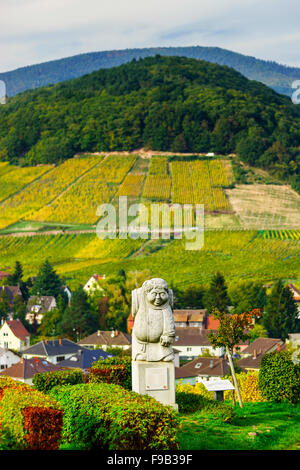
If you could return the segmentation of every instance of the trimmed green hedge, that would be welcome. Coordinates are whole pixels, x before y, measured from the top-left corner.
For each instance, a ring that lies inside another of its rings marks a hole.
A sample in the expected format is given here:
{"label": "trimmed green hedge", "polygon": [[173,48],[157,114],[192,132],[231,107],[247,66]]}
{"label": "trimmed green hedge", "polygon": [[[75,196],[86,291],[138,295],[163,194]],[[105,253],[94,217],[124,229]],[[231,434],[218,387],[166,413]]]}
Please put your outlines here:
{"label": "trimmed green hedge", "polygon": [[100,360],[93,363],[88,375],[87,380],[89,382],[98,383],[102,382],[109,383],[122,386],[128,390],[131,390],[132,386],[132,362],[131,357],[112,357],[104,360]]}
{"label": "trimmed green hedge", "polygon": [[145,396],[126,390],[121,386],[103,383],[89,383],[80,385],[56,387],[49,392],[51,397],[60,402],[64,412],[63,430],[62,434],[64,443],[72,443],[82,449],[137,450],[172,450],[178,447],[177,433],[179,424],[178,414],[170,407],[164,406],[151,397]]}
{"label": "trimmed green hedge", "polygon": [[4,389],[2,399],[0,403],[0,412],[1,430],[5,436],[9,436],[10,445],[15,449],[54,450],[58,450],[63,420],[62,418],[63,412],[60,405],[56,400],[33,389],[27,389],[20,387],[10,388],[8,387]]}
{"label": "trimmed green hedge", "polygon": [[54,387],[61,385],[73,385],[85,382],[84,381],[84,375],[81,369],[73,369],[75,370],[70,370],[50,372],[40,373],[34,375],[33,380],[33,384],[36,390],[46,393]]}
{"label": "trimmed green hedge", "polygon": [[176,402],[178,405],[180,413],[185,414],[192,413],[197,411],[208,410],[212,412],[215,416],[220,418],[224,422],[231,423],[235,417],[235,413],[233,408],[229,405],[225,403],[209,399],[203,396],[198,393],[187,392],[181,391],[176,391]]}
{"label": "trimmed green hedge", "polygon": [[287,401],[290,403],[300,403],[300,365],[295,365],[291,359],[291,353],[284,351],[276,351],[266,354],[262,359],[259,374],[259,386],[263,397],[270,401],[278,402]]}

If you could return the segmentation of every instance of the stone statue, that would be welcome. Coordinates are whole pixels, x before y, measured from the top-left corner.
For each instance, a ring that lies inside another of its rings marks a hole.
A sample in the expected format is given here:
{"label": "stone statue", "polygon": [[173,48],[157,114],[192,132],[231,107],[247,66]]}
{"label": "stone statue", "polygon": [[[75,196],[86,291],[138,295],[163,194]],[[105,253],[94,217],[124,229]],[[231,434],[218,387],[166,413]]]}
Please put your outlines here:
{"label": "stone statue", "polygon": [[153,279],[145,281],[141,288],[136,289],[132,291],[132,313],[134,320],[134,325],[132,333],[132,361],[144,361],[153,362],[162,361],[169,362],[174,360],[174,355],[172,345],[175,338],[175,327],[172,310],[173,304],[173,293],[164,280],[159,278],[153,278]]}

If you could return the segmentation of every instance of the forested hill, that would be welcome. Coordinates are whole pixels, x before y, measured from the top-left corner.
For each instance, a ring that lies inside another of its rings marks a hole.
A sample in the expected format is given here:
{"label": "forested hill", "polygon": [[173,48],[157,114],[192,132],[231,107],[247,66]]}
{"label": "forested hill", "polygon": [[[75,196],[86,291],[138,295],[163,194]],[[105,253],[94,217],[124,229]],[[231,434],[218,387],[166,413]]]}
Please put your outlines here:
{"label": "forested hill", "polygon": [[213,152],[225,154],[237,151],[242,160],[254,165],[270,169],[284,179],[290,181],[296,187],[300,171],[300,107],[293,104],[289,98],[278,94],[261,83],[248,80],[241,74],[228,67],[186,58],[157,56],[136,61],[114,68],[100,70],[76,79],[26,92],[9,99],[7,104],[0,107],[0,159],[23,164],[54,163],[73,156],[76,152],[111,151],[133,150],[144,146],[156,151],[191,152]]}
{"label": "forested hill", "polygon": [[259,81],[269,86],[279,93],[291,95],[293,91],[291,87],[292,82],[300,77],[300,69],[281,65],[275,62],[262,60],[217,47],[205,47],[195,46],[193,47],[163,47],[106,51],[87,53],[52,61],[20,68],[9,72],[0,73],[0,79],[6,83],[8,96],[13,96],[23,91],[79,77],[102,68],[109,68],[130,62],[134,58],[138,59],[156,55],[171,56],[181,56],[200,60],[204,60],[221,65],[226,65],[233,68],[241,73],[247,78]]}

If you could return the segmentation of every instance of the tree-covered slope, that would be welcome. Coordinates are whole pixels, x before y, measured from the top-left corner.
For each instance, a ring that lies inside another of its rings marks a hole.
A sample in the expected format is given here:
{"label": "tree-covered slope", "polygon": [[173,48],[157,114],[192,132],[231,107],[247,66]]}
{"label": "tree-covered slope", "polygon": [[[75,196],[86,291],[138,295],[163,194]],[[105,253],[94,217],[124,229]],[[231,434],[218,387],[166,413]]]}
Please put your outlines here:
{"label": "tree-covered slope", "polygon": [[294,80],[299,79],[300,69],[279,64],[273,61],[266,61],[217,47],[207,47],[196,46],[192,47],[162,47],[104,51],[80,54],[74,56],[20,68],[8,72],[0,73],[0,79],[6,82],[8,96],[13,96],[23,91],[79,77],[102,68],[114,67],[129,62],[133,59],[143,58],[159,54],[165,56],[181,56],[200,60],[204,60],[221,65],[226,65],[235,69],[250,79],[260,81],[274,89],[279,93],[291,95],[293,91],[291,85]]}
{"label": "tree-covered slope", "polygon": [[73,80],[27,92],[9,99],[7,105],[0,107],[0,158],[15,163],[54,163],[73,156],[77,152],[98,151],[133,150],[143,146],[154,150],[180,152],[215,152],[224,154],[237,151],[244,162],[274,170],[282,179],[292,179],[294,187],[299,176],[300,110],[288,97],[278,94],[261,83],[246,79],[243,75],[228,67],[180,57],[166,57],[156,56],[109,69],[103,69]]}

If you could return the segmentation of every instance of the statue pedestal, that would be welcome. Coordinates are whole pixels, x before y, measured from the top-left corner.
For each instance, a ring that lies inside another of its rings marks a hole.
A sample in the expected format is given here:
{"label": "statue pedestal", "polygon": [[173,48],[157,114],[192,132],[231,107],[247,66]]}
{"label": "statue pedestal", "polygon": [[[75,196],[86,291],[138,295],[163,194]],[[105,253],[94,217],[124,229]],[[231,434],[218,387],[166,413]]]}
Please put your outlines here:
{"label": "statue pedestal", "polygon": [[132,361],[132,390],[137,393],[150,396],[165,405],[171,406],[178,412],[178,406],[175,402],[175,369],[174,362],[158,362],[136,361]]}

